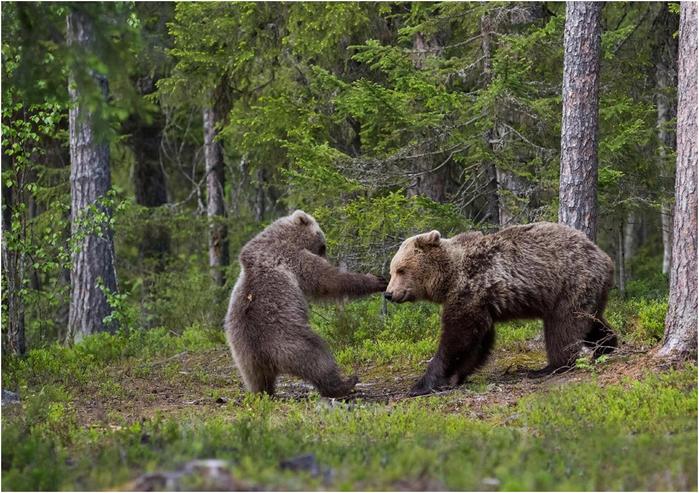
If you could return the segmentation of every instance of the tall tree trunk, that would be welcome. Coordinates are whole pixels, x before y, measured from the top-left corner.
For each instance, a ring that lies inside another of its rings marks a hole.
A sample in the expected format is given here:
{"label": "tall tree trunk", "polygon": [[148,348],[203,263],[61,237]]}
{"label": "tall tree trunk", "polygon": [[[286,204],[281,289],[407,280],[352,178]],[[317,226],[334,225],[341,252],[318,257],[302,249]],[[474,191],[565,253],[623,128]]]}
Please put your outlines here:
{"label": "tall tree trunk", "polygon": [[[24,253],[8,247],[8,233],[11,229],[13,208],[13,190],[2,182],[2,195],[3,209],[2,220],[4,233],[2,237],[2,264],[6,301],[7,331],[6,348],[10,353],[22,355],[26,351],[25,328],[25,310],[24,301],[21,295],[21,291],[24,279],[26,262]],[[2,158],[4,171],[9,166],[8,160],[3,152]]]}
{"label": "tall tree trunk", "polygon": [[[146,207],[153,208],[166,204],[168,200],[165,174],[161,165],[161,143],[163,122],[161,115],[156,115],[152,123],[148,123],[138,116],[134,116],[130,119],[127,130],[131,135],[131,142],[135,158],[133,178],[135,192],[136,204]],[[155,267],[158,272],[164,268],[164,259],[170,248],[170,237],[167,228],[162,225],[149,225],[143,232],[139,247],[141,260],[156,260]],[[138,80],[137,85],[140,93],[143,97],[155,91],[155,82],[149,77],[143,77]]]}
{"label": "tall tree trunk", "polygon": [[662,239],[663,247],[662,272],[665,274],[669,274],[672,255],[672,207],[667,204],[662,204],[660,212],[661,216]]}
{"label": "tall tree trunk", "polygon": [[[678,23],[677,16],[669,12],[668,5],[662,4],[657,24],[658,42],[655,52],[655,65],[658,153],[658,167],[660,175],[664,181],[670,182],[673,174],[673,165],[670,161],[670,157],[675,148],[675,133],[672,127],[672,121],[676,115],[676,101],[674,93],[677,85],[677,39],[673,36],[678,29]],[[668,274],[670,269],[672,246],[672,206],[669,200],[663,198],[660,210],[663,247],[663,255],[662,272]]]}
{"label": "tall tree trunk", "polygon": [[225,282],[224,268],[229,264],[227,229],[225,221],[224,194],[225,177],[223,155],[220,143],[216,141],[217,133],[216,125],[217,121],[215,109],[213,105],[203,109],[204,150],[207,179],[207,215],[209,223],[209,263],[212,280],[218,286],[223,286]]}
{"label": "tall tree trunk", "polygon": [[625,262],[626,257],[625,246],[625,230],[623,221],[621,221],[619,225],[617,240],[617,251],[618,273],[618,286],[620,297],[625,298],[625,283],[626,279]]}
{"label": "tall tree trunk", "polygon": [[[90,111],[82,98],[83,90],[78,80],[72,72],[69,77],[69,92],[71,103],[69,122],[71,169],[71,235],[77,240],[76,250],[72,255],[71,296],[67,342],[76,342],[95,332],[114,329],[113,325],[106,326],[102,320],[111,312],[103,289],[113,292],[117,289],[113,235],[108,221],[112,217],[109,208],[98,205],[97,210],[104,220],[99,223],[99,233],[85,234],[84,222],[93,227],[95,219],[89,208],[105,196],[111,185],[109,162],[109,148],[103,137],[96,134],[97,115]],[[67,15],[67,36],[68,46],[76,46],[88,53],[94,53],[94,34],[91,20],[86,14],[76,9]],[[105,100],[108,92],[107,80],[103,75],[93,74]]]}
{"label": "tall tree trunk", "polygon": [[[498,172],[494,162],[486,160],[483,164],[485,171],[486,209],[485,215],[487,220],[493,224],[497,225],[501,224],[500,214]],[[481,45],[481,49],[483,56],[483,82],[485,88],[492,82],[492,39],[491,34],[492,28],[492,20],[487,13],[480,18]],[[493,149],[491,142],[496,136],[497,126],[497,122],[494,122],[494,127],[488,130],[484,136],[487,146]]]}
{"label": "tall tree trunk", "polygon": [[567,2],[564,40],[563,107],[559,199],[559,222],[581,230],[592,240],[596,240],[597,212],[597,189],[598,105],[601,29],[600,17],[603,4],[598,2]]}
{"label": "tall tree trunk", "polygon": [[642,230],[642,217],[640,211],[637,210],[633,210],[628,212],[624,226],[624,248],[625,258],[628,259],[632,258],[635,254],[639,246],[642,242],[641,234]]}
{"label": "tall tree trunk", "polygon": [[259,167],[256,173],[255,198],[254,199],[254,213],[256,222],[263,222],[266,211],[266,196],[265,191],[266,173],[263,167]]}
{"label": "tall tree trunk", "polygon": [[697,155],[697,4],[693,2],[681,2],[680,22],[678,88],[677,135],[677,156],[675,190],[675,209],[673,231],[673,258],[671,267],[669,307],[666,319],[665,338],[658,355],[679,358],[687,357],[696,359],[697,353]]}

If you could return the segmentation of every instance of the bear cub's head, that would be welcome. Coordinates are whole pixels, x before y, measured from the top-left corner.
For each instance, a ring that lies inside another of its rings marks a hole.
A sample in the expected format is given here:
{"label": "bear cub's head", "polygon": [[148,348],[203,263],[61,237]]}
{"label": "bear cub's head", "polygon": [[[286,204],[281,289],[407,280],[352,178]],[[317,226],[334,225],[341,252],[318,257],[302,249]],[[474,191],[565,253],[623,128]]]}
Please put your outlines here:
{"label": "bear cub's head", "polygon": [[448,263],[448,257],[440,233],[435,230],[430,232],[411,237],[405,240],[393,258],[390,265],[390,282],[384,294],[385,298],[391,301],[399,303],[410,301],[425,300],[437,301],[434,296],[443,283],[442,276]]}
{"label": "bear cub's head", "polygon": [[301,249],[305,249],[313,253],[322,257],[326,257],[326,240],[323,232],[314,218],[310,215],[301,210],[297,210],[285,219],[288,235],[288,240]]}

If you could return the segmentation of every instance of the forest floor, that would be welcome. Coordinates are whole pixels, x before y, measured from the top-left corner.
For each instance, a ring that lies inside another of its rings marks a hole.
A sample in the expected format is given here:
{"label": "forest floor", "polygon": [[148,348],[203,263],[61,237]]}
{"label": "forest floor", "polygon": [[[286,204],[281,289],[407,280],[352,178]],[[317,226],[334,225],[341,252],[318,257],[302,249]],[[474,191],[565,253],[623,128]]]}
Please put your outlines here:
{"label": "forest floor", "polygon": [[[84,386],[75,395],[74,405],[80,425],[114,427],[116,422],[133,423],[156,416],[173,417],[186,413],[209,415],[243,403],[246,397],[242,382],[237,373],[228,347],[221,346],[201,351],[183,351],[169,357],[152,361],[124,361],[108,368],[107,377]],[[596,367],[578,368],[541,378],[528,378],[526,371],[546,366],[545,350],[539,340],[526,345],[524,351],[512,354],[506,349],[497,350],[487,364],[463,386],[442,391],[431,396],[409,397],[407,392],[427,365],[427,359],[420,364],[359,364],[346,373],[359,374],[360,380],[351,396],[340,399],[321,399],[329,405],[350,405],[355,402],[391,405],[407,400],[416,400],[439,396],[448,399],[456,411],[476,419],[482,418],[485,411],[492,406],[511,406],[527,395],[555,389],[567,383],[594,381],[601,386],[617,383],[625,379],[639,380],[650,373],[671,368],[650,354],[627,347],[620,350],[610,359]],[[315,392],[312,385],[290,376],[280,376],[274,401],[300,401],[314,397]]]}
{"label": "forest floor", "polygon": [[[423,357],[399,357],[387,364],[363,361],[344,364],[346,372],[360,375],[355,394],[343,400],[321,399],[310,386],[296,379],[281,377],[275,398],[245,393],[227,348],[219,339],[207,344],[167,344],[164,350],[124,357],[128,351],[111,349],[101,362],[64,350],[58,355],[60,367],[35,370],[49,356],[38,353],[26,365],[3,369],[4,381],[16,382],[23,403],[3,408],[2,488],[9,489],[236,489],[529,490],[695,490],[697,486],[697,366],[670,368],[637,347],[626,345],[610,357],[597,363],[582,360],[571,372],[538,379],[528,378],[524,370],[542,367],[546,359],[540,335],[498,345],[488,364],[461,387],[412,399],[405,394],[427,364]],[[100,348],[114,343],[103,337]]]}

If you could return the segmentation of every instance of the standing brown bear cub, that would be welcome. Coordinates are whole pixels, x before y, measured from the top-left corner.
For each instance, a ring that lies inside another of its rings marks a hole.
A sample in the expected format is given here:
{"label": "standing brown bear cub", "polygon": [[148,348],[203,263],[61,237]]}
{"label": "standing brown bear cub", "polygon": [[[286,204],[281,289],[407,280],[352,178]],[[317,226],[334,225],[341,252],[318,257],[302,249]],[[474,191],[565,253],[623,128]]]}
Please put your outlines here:
{"label": "standing brown bear cub", "polygon": [[233,289],[225,322],[226,335],[236,364],[248,389],[254,392],[274,393],[277,375],[283,373],[294,375],[311,382],[324,397],[339,397],[350,393],[357,382],[356,376],[344,380],[326,344],[309,326],[307,297],[328,299],[360,296],[383,291],[386,287],[386,280],[375,276],[341,271],[329,263],[325,257],[326,248],[324,235],[314,218],[302,211],[296,211],[292,215],[278,219],[246,244],[239,255],[241,273]]}
{"label": "standing brown bear cub", "polygon": [[535,374],[546,374],[574,363],[582,344],[594,347],[594,358],[610,351],[617,345],[617,340],[603,316],[613,278],[613,264],[610,258],[582,233],[566,226],[553,223],[536,223],[531,225],[513,226],[488,236],[475,232],[461,234],[450,239],[443,239],[438,231],[418,235],[405,240],[390,264],[391,279],[384,297],[395,302],[427,300],[442,304],[442,332],[437,352],[430,362],[426,372],[411,389],[410,395],[426,394],[444,386],[461,384],[467,376],[485,363],[495,339],[494,322],[520,318],[543,318],[548,365]]}

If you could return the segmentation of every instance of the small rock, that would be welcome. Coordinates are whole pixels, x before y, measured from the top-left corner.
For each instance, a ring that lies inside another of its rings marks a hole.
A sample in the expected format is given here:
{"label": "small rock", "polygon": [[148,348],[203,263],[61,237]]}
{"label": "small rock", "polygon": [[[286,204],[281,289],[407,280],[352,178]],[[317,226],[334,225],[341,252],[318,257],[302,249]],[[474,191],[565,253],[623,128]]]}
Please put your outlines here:
{"label": "small rock", "polygon": [[138,491],[184,491],[189,490],[214,491],[250,491],[256,489],[245,483],[234,478],[230,472],[230,464],[225,461],[212,459],[194,460],[187,463],[175,471],[163,471],[145,474],[138,478],[126,488]]}
{"label": "small rock", "polygon": [[157,472],[145,474],[136,479],[131,488],[135,491],[178,491],[178,482],[181,475],[173,472]]}
{"label": "small rock", "polygon": [[215,402],[219,404],[224,404],[228,402],[228,398],[221,396],[217,398]]}
{"label": "small rock", "polygon": [[488,478],[485,478],[481,481],[483,485],[496,487],[500,485],[500,481],[496,478],[486,477]]}
{"label": "small rock", "polygon": [[3,389],[2,392],[1,401],[1,405],[5,405],[16,404],[20,402],[20,400],[19,395],[13,392],[9,391]]}
{"label": "small rock", "polygon": [[311,476],[316,476],[320,474],[320,467],[314,454],[306,454],[281,461],[279,465],[281,469],[291,470],[296,472],[303,471],[310,472]]}

